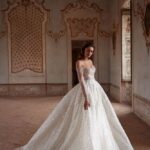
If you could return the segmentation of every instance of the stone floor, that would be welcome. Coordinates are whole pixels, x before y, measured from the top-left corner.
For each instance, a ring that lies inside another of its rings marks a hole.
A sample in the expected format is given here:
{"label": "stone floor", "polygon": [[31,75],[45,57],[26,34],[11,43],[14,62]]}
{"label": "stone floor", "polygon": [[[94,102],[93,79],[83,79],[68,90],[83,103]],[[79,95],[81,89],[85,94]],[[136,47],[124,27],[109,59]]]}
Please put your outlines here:
{"label": "stone floor", "polygon": [[[12,150],[17,147],[25,144],[31,138],[33,134],[39,127],[46,118],[48,115],[54,108],[61,98],[62,97],[1,97],[0,100],[0,150]],[[124,104],[120,104],[116,102],[112,102],[112,104],[128,136],[135,150],[150,150],[150,127],[147,125],[136,116],[132,111],[130,106]]]}

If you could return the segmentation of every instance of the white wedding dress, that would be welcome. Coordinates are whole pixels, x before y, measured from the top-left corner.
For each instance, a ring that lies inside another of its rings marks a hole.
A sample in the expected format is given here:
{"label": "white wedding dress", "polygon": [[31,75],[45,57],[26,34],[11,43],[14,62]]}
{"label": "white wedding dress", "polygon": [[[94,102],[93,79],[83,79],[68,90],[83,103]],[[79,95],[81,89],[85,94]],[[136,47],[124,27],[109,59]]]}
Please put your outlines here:
{"label": "white wedding dress", "polygon": [[[77,70],[78,76],[80,82],[65,95],[57,105],[55,108],[45,121],[37,131],[26,145],[17,149],[18,150],[134,150],[127,136],[120,123],[110,102],[107,96],[102,88],[98,82],[94,78],[95,70],[97,69],[93,66],[89,68],[83,68],[83,67],[79,70]],[[87,95],[88,99],[90,103],[90,107],[86,111],[84,108],[84,91]],[[84,77],[84,81],[80,78],[79,73],[82,73]]]}

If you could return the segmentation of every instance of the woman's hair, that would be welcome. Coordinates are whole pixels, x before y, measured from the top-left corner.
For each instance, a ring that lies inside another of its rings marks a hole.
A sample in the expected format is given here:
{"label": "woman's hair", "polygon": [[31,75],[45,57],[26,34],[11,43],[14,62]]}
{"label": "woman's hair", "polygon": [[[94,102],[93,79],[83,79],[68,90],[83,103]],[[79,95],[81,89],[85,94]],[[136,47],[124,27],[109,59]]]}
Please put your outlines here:
{"label": "woman's hair", "polygon": [[93,47],[95,49],[94,45],[92,44],[94,43],[89,43],[91,42],[87,43],[83,46],[81,50],[79,59],[83,59],[84,57],[85,49],[91,47]]}

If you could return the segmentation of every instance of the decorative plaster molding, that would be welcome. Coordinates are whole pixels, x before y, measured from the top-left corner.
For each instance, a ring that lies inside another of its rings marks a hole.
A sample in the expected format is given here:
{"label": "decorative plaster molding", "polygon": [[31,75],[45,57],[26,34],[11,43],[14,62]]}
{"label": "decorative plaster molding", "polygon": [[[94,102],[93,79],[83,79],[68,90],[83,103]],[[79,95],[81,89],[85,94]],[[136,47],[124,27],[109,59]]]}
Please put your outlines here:
{"label": "decorative plaster molding", "polygon": [[45,8],[44,4],[45,2],[45,0],[41,0],[41,2],[38,0],[7,0],[7,7],[1,10],[1,11],[6,12],[4,11],[8,11],[9,8],[16,3],[20,3],[20,2],[25,6],[27,6],[31,1],[31,3],[35,2],[41,6],[42,6],[43,9],[47,11],[51,11],[49,9]]}
{"label": "decorative plaster molding", "polygon": [[47,9],[44,4],[45,4],[45,0],[41,0],[41,3],[39,0],[35,0],[38,5],[39,3],[40,7],[41,5],[43,9],[49,12],[50,10],[51,9]]}
{"label": "decorative plaster molding", "polygon": [[11,0],[7,0],[7,7],[3,9],[0,10],[2,11],[0,12],[5,13],[5,11],[9,11],[7,10],[9,9],[12,4],[13,6],[13,2],[14,4],[16,0],[10,1]]}
{"label": "decorative plaster molding", "polygon": [[87,16],[89,18],[97,18],[97,20],[99,23],[101,18],[100,17],[103,11],[104,10],[100,8],[96,3],[92,3],[87,0],[76,0],[75,2],[71,3],[68,4],[65,8],[61,10],[62,14],[62,16],[65,22],[67,22],[67,19],[70,18],[79,18],[77,19],[85,18]]}
{"label": "decorative plaster molding", "polygon": [[64,36],[66,32],[65,28],[64,30],[61,30],[58,32],[49,31],[47,32],[49,36],[57,42],[60,38]]}
{"label": "decorative plaster molding", "polygon": [[[10,65],[9,63],[10,69],[10,73],[17,73],[21,72],[25,70],[29,70],[34,72],[37,73],[44,73],[45,68],[44,70],[45,65],[44,63],[45,57],[44,53],[45,47],[44,42],[45,44],[45,37],[43,36],[45,33],[45,24],[47,20],[47,10],[46,10],[34,0],[17,0],[13,3],[14,4],[10,3],[9,4],[8,10],[4,13],[6,13],[6,18],[8,29],[8,42],[10,57]],[[26,9],[28,9],[27,13]]]}
{"label": "decorative plaster molding", "polygon": [[87,0],[76,0],[76,2],[74,3],[70,3],[61,11],[64,13],[68,13],[73,9],[82,9],[91,8],[95,10],[96,12],[102,14],[100,13],[104,10],[102,9],[95,3],[91,3]]}
{"label": "decorative plaster molding", "polygon": [[109,38],[113,35],[112,34],[111,32],[108,32],[104,30],[100,30],[99,32],[98,30],[98,35],[101,37]]}
{"label": "decorative plaster molding", "polygon": [[[133,8],[134,16],[136,17],[140,17],[140,19],[144,20],[144,10],[141,5],[137,2],[138,3],[134,3]],[[136,6],[135,7],[135,5],[136,5]]]}
{"label": "decorative plaster molding", "polygon": [[[7,12],[11,6],[15,4],[16,3],[20,3],[20,1],[23,1],[21,2],[25,4],[23,5],[26,5],[30,2],[34,3],[35,2],[39,5],[46,11],[47,11],[47,19],[48,17],[47,22],[49,22],[50,18],[49,20],[50,16],[50,9],[45,8],[44,3],[45,5],[45,0],[41,0],[41,3],[39,0],[7,0],[7,4],[6,8],[0,10],[1,13],[3,18],[4,18],[3,21],[5,24],[5,12]],[[0,38],[1,38],[7,34],[7,29],[6,31],[1,31],[0,34]],[[5,32],[5,35],[4,33]]]}
{"label": "decorative plaster molding", "polygon": [[68,22],[71,33],[72,38],[73,37],[77,37],[80,33],[84,33],[87,35],[85,36],[92,37],[94,36],[94,32],[95,26],[97,22],[97,19],[95,18],[84,18],[86,19],[82,18],[81,19],[75,18],[68,18],[67,21]]}
{"label": "decorative plaster molding", "polygon": [[[66,24],[69,24],[69,27],[71,34],[72,37],[76,37],[80,34],[78,33],[83,33],[87,35],[85,36],[92,37],[94,36],[94,28],[97,22],[97,25],[101,23],[100,22],[101,18],[100,17],[103,11],[96,3],[92,3],[87,0],[77,0],[73,3],[69,3],[62,11],[61,9],[62,15]],[[109,35],[105,33],[107,32],[100,32],[100,35],[103,36],[103,35],[107,36]],[[92,10],[92,13],[88,13],[91,12]],[[77,15],[80,14],[82,15]]]}

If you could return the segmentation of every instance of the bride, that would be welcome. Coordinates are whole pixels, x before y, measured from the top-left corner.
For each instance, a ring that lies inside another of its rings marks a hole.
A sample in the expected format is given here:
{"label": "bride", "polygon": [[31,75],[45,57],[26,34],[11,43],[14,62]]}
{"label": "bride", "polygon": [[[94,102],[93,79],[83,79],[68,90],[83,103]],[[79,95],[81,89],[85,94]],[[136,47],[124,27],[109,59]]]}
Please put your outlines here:
{"label": "bride", "polygon": [[94,50],[94,46],[88,42],[83,48],[81,54],[82,57],[76,63],[76,67],[79,83],[66,94],[41,126],[33,136],[27,144],[21,147],[17,148],[17,150],[134,150],[125,132],[120,123],[110,102],[107,96],[102,88],[99,83],[95,80],[94,76],[96,69],[92,62],[90,58],[93,54]]}

